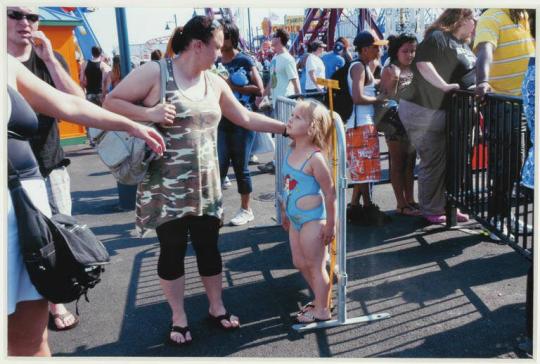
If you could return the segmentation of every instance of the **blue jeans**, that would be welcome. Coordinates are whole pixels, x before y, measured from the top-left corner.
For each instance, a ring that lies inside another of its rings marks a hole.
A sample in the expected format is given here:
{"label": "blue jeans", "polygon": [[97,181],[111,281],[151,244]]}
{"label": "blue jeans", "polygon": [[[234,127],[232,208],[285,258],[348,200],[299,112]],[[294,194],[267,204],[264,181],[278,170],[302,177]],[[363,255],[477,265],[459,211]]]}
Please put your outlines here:
{"label": "blue jeans", "polygon": [[250,173],[248,168],[248,164],[255,136],[255,132],[235,125],[230,125],[226,128],[218,127],[218,155],[219,161],[221,182],[226,176],[231,163],[233,167],[237,183],[239,194],[248,194],[252,192],[252,183]]}

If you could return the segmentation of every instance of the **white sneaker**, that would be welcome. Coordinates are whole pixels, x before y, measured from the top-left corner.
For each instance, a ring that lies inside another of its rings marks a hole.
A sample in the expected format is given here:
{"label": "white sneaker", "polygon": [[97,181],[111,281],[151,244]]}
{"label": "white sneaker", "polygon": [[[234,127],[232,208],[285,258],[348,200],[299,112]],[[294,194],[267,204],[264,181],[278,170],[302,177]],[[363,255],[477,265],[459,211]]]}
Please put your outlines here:
{"label": "white sneaker", "polygon": [[229,176],[226,176],[223,181],[222,185],[222,189],[225,190],[229,188],[232,184],[229,178],[227,177]]}
{"label": "white sneaker", "polygon": [[249,163],[252,164],[258,164],[259,162],[259,160],[257,156],[255,155],[251,155],[250,160],[249,158]]}
{"label": "white sneaker", "polygon": [[255,219],[252,211],[251,209],[247,210],[241,208],[233,219],[229,222],[233,225],[238,226],[243,225]]}
{"label": "white sneaker", "polygon": [[[532,234],[533,232],[533,226],[529,224],[528,223],[525,227],[525,223],[521,220],[518,220],[518,233],[521,234]],[[515,222],[516,220],[514,216],[512,214],[511,219],[511,228],[514,229],[515,229]]]}

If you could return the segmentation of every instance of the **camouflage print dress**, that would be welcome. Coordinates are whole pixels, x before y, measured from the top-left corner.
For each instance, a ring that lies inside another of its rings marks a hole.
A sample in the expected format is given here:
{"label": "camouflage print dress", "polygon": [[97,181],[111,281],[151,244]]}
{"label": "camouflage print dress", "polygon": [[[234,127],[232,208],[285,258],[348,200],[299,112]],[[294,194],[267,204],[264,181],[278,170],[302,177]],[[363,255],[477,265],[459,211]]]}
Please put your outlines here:
{"label": "camouflage print dress", "polygon": [[146,175],[139,185],[137,193],[136,216],[137,229],[142,236],[147,229],[154,229],[163,223],[189,215],[196,216],[209,215],[222,219],[222,198],[217,150],[217,127],[221,117],[219,102],[213,86],[215,75],[208,71],[204,72],[205,94],[203,98],[196,100],[190,99],[178,88],[173,75],[171,59],[167,59],[167,77],[166,100],[176,106],[176,116],[172,126],[160,129],[165,140],[167,150],[162,158],[151,162]]}

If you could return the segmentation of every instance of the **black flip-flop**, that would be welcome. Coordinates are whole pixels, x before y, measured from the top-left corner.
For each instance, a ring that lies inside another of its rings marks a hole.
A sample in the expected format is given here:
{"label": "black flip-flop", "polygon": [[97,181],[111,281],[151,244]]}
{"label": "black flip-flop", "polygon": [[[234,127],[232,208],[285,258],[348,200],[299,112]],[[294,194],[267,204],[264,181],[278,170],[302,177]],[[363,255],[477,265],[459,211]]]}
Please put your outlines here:
{"label": "black flip-flop", "polygon": [[227,311],[224,315],[214,316],[209,313],[208,316],[208,321],[212,323],[215,327],[225,330],[233,330],[237,329],[241,326],[240,325],[236,326],[227,327],[222,324],[221,322],[222,320],[226,320],[230,322],[230,319],[232,315],[228,312]]}
{"label": "black flip-flop", "polygon": [[[182,346],[191,344],[192,340],[192,339],[188,340],[186,339],[186,335],[189,331],[191,334],[189,326],[182,327],[178,326],[171,325],[170,332],[169,330],[168,337],[168,343],[169,345],[178,346]],[[170,336],[171,332],[172,334],[173,332],[182,334],[184,337],[185,342],[177,342],[173,340]]]}

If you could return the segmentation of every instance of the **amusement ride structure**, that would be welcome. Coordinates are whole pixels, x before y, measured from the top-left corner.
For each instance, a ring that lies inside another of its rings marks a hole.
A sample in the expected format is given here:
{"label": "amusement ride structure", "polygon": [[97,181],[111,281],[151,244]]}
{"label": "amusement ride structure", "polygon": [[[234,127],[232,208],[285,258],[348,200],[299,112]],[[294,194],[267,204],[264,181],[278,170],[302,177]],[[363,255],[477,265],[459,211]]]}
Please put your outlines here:
{"label": "amusement ride structure", "polygon": [[[334,40],[341,35],[352,40],[358,31],[365,30],[370,30],[382,38],[392,34],[397,34],[403,32],[408,32],[416,34],[418,38],[422,40],[424,29],[431,24],[442,11],[442,9],[426,8],[385,8],[381,9],[369,8],[305,8],[304,22],[297,34],[291,34],[290,52],[295,55],[303,54],[306,45],[316,39],[324,42],[328,46],[328,50],[333,48]],[[75,28],[76,40],[85,59],[90,58],[90,50],[93,45],[100,45],[86,17],[86,13],[92,12],[94,8],[82,7],[49,7],[56,11],[63,11],[81,19],[83,24]],[[238,12],[234,12],[232,8],[199,8],[194,10],[193,14],[201,13],[218,19],[225,19],[233,22],[237,22]],[[145,54],[149,54],[153,50],[157,48],[163,48],[171,35],[166,35],[150,39],[144,43],[143,48]],[[242,36],[240,48],[254,50],[254,42],[249,31],[247,38]]]}

